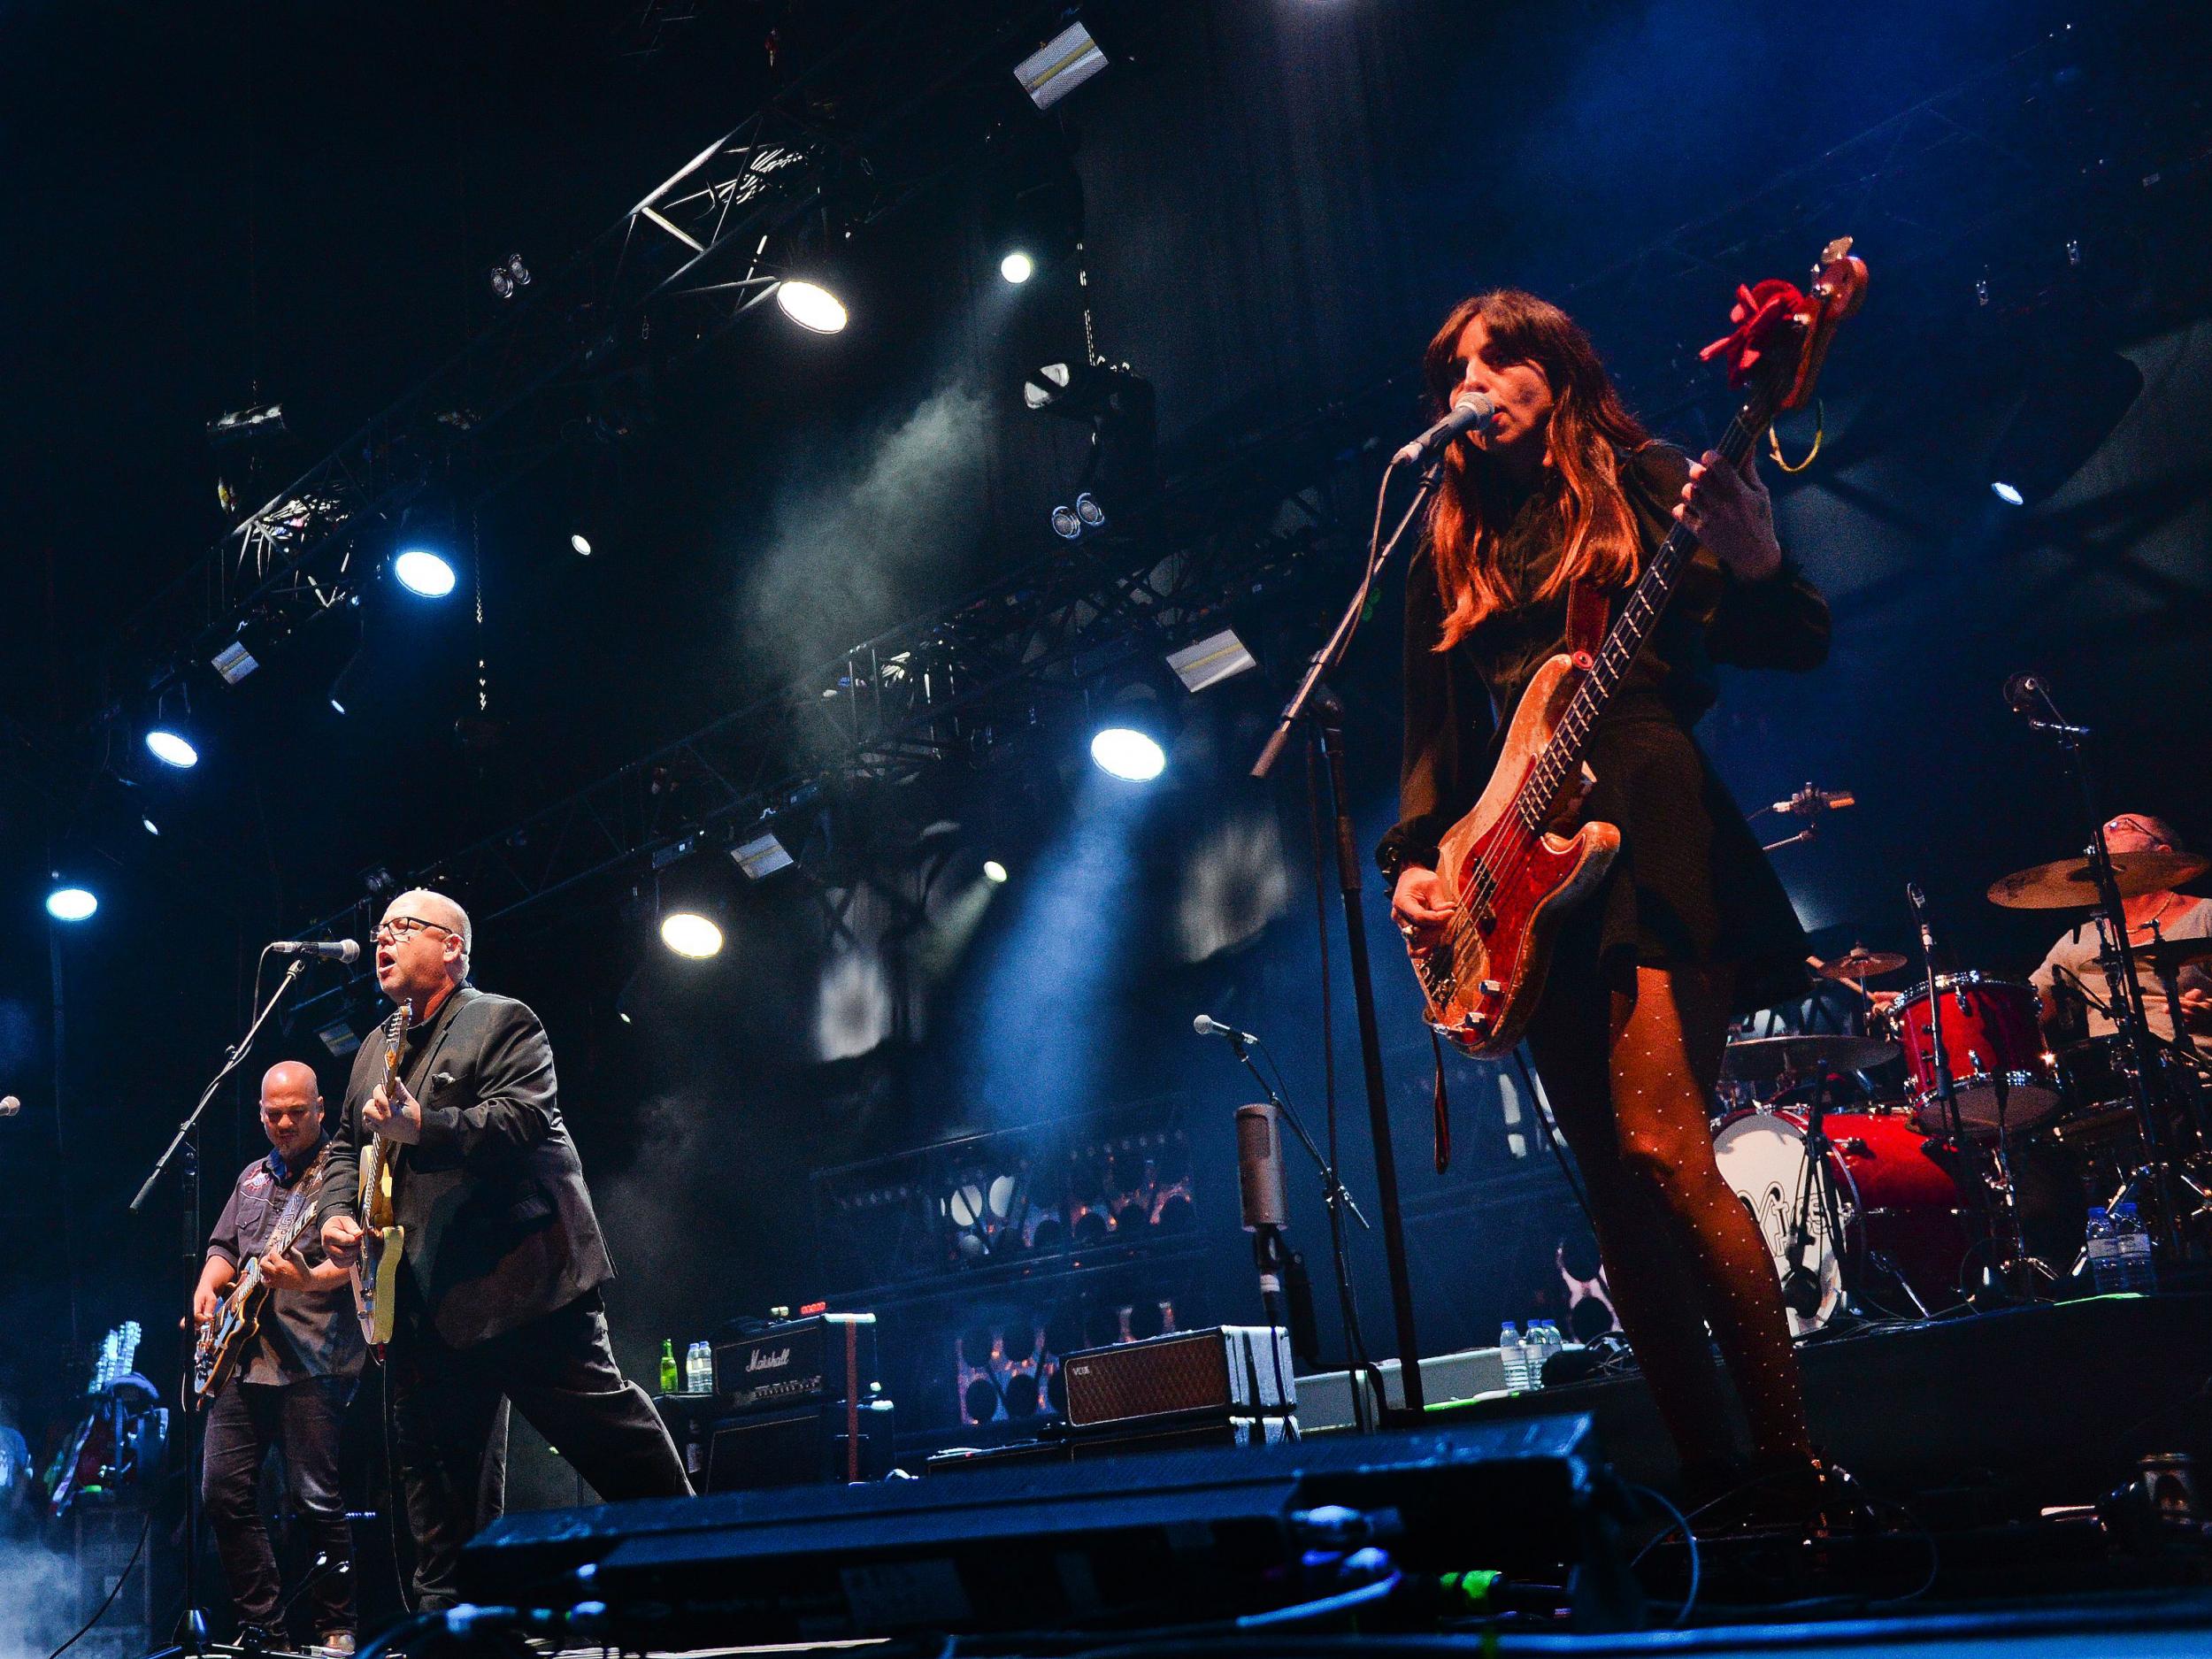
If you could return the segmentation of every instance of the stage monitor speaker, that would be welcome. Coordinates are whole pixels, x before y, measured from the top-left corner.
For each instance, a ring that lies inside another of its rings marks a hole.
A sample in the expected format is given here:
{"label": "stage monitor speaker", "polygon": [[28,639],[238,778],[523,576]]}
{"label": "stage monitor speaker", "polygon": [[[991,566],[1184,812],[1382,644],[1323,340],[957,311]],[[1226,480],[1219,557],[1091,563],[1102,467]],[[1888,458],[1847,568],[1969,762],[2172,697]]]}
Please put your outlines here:
{"label": "stage monitor speaker", "polygon": [[480,1602],[564,1609],[587,1598],[607,1604],[614,1644],[659,1648],[825,1640],[918,1631],[952,1633],[1227,1617],[1295,1599],[1303,1552],[1345,1543],[1308,1517],[1326,1505],[1360,1511],[1402,1568],[1419,1576],[1480,1565],[1524,1579],[1571,1584],[1578,1629],[1628,1628],[1640,1615],[1640,1598],[1615,1544],[1602,1466],[1586,1417],[1561,1417],[1219,1450],[1193,1450],[975,1470],[955,1479],[792,1488],[506,1516],[467,1545],[461,1569],[462,1594]]}

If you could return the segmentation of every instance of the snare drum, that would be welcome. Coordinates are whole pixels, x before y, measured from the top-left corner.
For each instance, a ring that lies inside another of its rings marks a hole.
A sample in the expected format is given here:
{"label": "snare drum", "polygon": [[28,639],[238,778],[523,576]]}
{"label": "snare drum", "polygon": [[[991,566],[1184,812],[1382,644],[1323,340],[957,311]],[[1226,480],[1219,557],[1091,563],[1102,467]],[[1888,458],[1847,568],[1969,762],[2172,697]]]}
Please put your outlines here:
{"label": "snare drum", "polygon": [[[1892,1111],[1826,1113],[1823,1125],[1831,1142],[1830,1171],[1842,1237],[1835,1239],[1816,1200],[1809,1218],[1815,1245],[1805,1263],[1816,1272],[1823,1293],[1817,1311],[1809,1318],[1788,1313],[1792,1335],[1801,1335],[1826,1325],[1842,1303],[1846,1281],[1886,1310],[1907,1315],[1914,1310],[1893,1282],[1901,1277],[1932,1313],[1955,1304],[1970,1238],[1962,1217],[1970,1198],[1924,1144],[1925,1138],[1905,1112]],[[1745,1203],[1784,1279],[1790,1271],[1792,1238],[1809,1164],[1803,1114],[1756,1110],[1731,1116],[1716,1135],[1715,1154],[1724,1179]]]}
{"label": "snare drum", "polygon": [[1909,1093],[1923,1125],[1932,1134],[1946,1132],[1938,1090],[1932,1025],[1939,1029],[1962,1126],[1970,1133],[1989,1136],[2030,1130],[2060,1113],[2063,1099],[2037,1023],[2037,997],[2032,987],[1970,972],[1938,977],[1935,1020],[1932,1023],[1926,986],[1908,994],[1896,1007],[1898,1032],[1909,1076]]}

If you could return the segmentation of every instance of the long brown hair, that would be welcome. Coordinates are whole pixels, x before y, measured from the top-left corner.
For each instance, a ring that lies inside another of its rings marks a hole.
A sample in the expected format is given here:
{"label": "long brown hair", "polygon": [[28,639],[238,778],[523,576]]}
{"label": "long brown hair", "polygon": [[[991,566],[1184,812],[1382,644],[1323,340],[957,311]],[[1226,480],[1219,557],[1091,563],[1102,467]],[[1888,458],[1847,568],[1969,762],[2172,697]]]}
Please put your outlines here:
{"label": "long brown hair", "polygon": [[[1500,288],[1476,294],[1453,308],[1424,353],[1424,381],[1440,414],[1461,379],[1457,342],[1471,319],[1481,316],[1497,361],[1531,363],[1546,375],[1555,401],[1548,420],[1548,455],[1560,484],[1557,507],[1565,549],[1535,598],[1548,601],[1577,578],[1609,587],[1624,585],[1635,576],[1641,550],[1636,526],[1619,481],[1618,453],[1648,442],[1648,434],[1620,400],[1586,331],[1559,307],[1519,289]],[[1496,571],[1494,548],[1502,527],[1486,516],[1495,498],[1484,486],[1488,457],[1457,442],[1448,449],[1444,481],[1428,511],[1426,528],[1445,618],[1439,651],[1451,648],[1485,618],[1517,600]]]}

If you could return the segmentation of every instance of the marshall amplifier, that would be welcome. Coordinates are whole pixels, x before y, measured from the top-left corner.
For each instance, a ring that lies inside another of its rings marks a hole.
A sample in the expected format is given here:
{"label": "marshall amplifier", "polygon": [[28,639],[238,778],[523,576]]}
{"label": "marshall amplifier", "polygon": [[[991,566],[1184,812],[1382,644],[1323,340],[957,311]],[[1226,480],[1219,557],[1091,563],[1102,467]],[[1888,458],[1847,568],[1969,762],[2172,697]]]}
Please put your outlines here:
{"label": "marshall amplifier", "polygon": [[712,1343],[714,1386],[723,1413],[739,1414],[804,1405],[839,1405],[866,1399],[877,1378],[873,1313],[825,1313],[760,1325],[747,1333]]}
{"label": "marshall amplifier", "polygon": [[1088,1431],[1165,1417],[1204,1414],[1221,1418],[1291,1417],[1295,1410],[1294,1373],[1287,1332],[1280,1327],[1222,1326],[1176,1333],[1071,1354],[1064,1361],[1067,1421],[1074,1429]]}

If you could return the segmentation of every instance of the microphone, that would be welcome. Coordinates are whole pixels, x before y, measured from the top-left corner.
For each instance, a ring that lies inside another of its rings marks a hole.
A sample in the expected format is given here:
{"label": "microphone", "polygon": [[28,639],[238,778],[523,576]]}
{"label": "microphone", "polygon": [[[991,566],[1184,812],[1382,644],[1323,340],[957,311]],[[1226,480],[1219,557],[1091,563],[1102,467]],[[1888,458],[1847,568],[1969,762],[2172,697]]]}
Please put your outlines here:
{"label": "microphone", "polygon": [[1235,1046],[1257,1046],[1261,1040],[1256,1035],[1220,1023],[1208,1014],[1201,1013],[1194,1018],[1192,1024],[1194,1033],[1203,1036],[1218,1036],[1226,1038]]}
{"label": "microphone", "polygon": [[2012,674],[2006,681],[2002,693],[2006,703],[2014,712],[2025,718],[2032,729],[2057,733],[2065,737],[2087,737],[2091,729],[2065,724],[2050,695],[2048,686],[2042,677],[2030,671]]}
{"label": "microphone", "polygon": [[19,1114],[21,1109],[21,1102],[19,1098],[11,1094],[4,1096],[0,1096],[0,1118],[11,1118]]}
{"label": "microphone", "polygon": [[1446,449],[1450,442],[1467,433],[1486,428],[1494,420],[1497,411],[1494,402],[1479,394],[1470,392],[1460,395],[1446,415],[1418,437],[1402,447],[1394,456],[1394,464],[1425,464]]}
{"label": "microphone", "polygon": [[358,942],[349,939],[333,941],[274,941],[267,949],[272,954],[332,960],[349,964],[357,960],[361,953]]}
{"label": "microphone", "polygon": [[1768,810],[1778,814],[1800,817],[1809,821],[1824,811],[1843,810],[1855,804],[1855,794],[1848,790],[1829,791],[1819,789],[1809,783],[1787,800],[1773,803]]}
{"label": "microphone", "polygon": [[1916,882],[1909,882],[1905,892],[1917,921],[1920,941],[1924,953],[1932,957],[1934,948],[1933,935],[1926,915],[1924,893]]}
{"label": "microphone", "polygon": [[1283,1166],[1279,1109],[1270,1102],[1240,1106],[1235,1111],[1240,1208],[1243,1228],[1248,1232],[1285,1226],[1288,1218]]}

